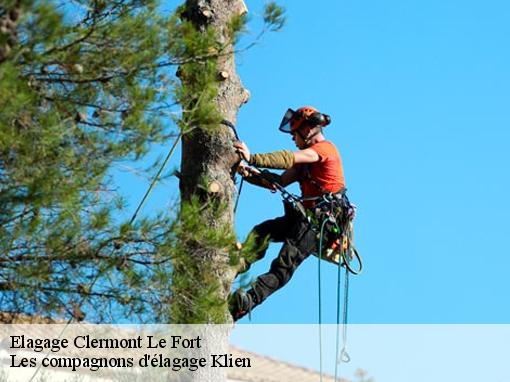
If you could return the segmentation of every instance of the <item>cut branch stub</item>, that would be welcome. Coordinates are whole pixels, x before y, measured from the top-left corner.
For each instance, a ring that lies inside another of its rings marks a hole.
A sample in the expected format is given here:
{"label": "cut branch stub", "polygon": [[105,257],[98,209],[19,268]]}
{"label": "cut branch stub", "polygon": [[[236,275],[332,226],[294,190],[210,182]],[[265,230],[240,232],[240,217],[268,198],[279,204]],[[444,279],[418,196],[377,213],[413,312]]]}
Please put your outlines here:
{"label": "cut branch stub", "polygon": [[0,43],[0,63],[4,62],[8,57],[17,41],[16,21],[20,18],[20,11],[19,6],[15,4],[13,9],[9,10],[3,9],[2,15],[0,17],[0,36],[2,41]]}
{"label": "cut branch stub", "polygon": [[74,64],[72,67],[73,71],[79,74],[82,74],[83,72],[83,66],[79,64]]}
{"label": "cut branch stub", "polygon": [[208,191],[211,193],[218,193],[221,191],[222,187],[220,183],[216,181],[213,181],[209,183],[208,187]]}
{"label": "cut branch stub", "polygon": [[75,116],[75,121],[78,122],[85,122],[87,119],[87,117],[85,113],[77,112]]}
{"label": "cut branch stub", "polygon": [[250,91],[248,89],[244,88],[242,92],[243,93],[242,96],[243,103],[246,104],[249,100],[251,96],[251,95]]}
{"label": "cut branch stub", "polygon": [[220,81],[224,81],[229,78],[229,73],[226,71],[222,71],[218,72],[218,78]]}
{"label": "cut branch stub", "polygon": [[213,14],[210,10],[206,9],[203,9],[200,11],[202,15],[203,16],[208,19],[212,17],[213,15]]}

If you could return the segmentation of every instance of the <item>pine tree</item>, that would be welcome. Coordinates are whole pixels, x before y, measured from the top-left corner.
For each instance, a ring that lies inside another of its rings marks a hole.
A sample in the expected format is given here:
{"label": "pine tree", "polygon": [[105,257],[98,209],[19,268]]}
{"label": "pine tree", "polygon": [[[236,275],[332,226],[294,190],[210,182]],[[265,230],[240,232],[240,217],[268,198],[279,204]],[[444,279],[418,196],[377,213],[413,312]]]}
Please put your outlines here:
{"label": "pine tree", "polygon": [[[190,0],[169,16],[163,16],[154,0],[80,0],[62,4],[51,0],[10,0],[0,6],[0,172],[0,310],[20,313],[106,322],[121,318],[140,321],[188,323],[228,323],[227,297],[240,258],[251,252],[249,244],[242,252],[235,249],[232,210],[235,191],[233,176],[238,159],[232,148],[233,132],[219,122],[224,119],[234,122],[239,107],[249,96],[235,72],[234,57],[236,42],[246,23],[244,3],[240,0],[225,3],[215,0]],[[125,206],[112,178],[112,168],[121,161],[141,159],[154,144],[182,138],[183,149],[180,173],[181,204],[177,210],[123,221],[117,212]],[[271,2],[265,9],[265,30],[278,30],[283,25],[282,10]]]}
{"label": "pine tree", "polygon": [[165,76],[168,40],[166,31],[167,21],[159,15],[154,1],[127,0],[114,2],[95,0],[63,3],[52,1],[25,1],[5,1],[0,8],[0,152],[0,310],[6,311],[83,319],[86,311],[91,321],[110,321],[117,317],[131,317],[151,313],[158,315],[157,307],[169,299],[168,289],[144,288],[147,283],[168,282],[168,270],[161,272],[162,264],[167,264],[172,240],[170,215],[138,220],[133,224],[116,220],[117,212],[124,204],[115,190],[110,171],[119,161],[141,159],[153,142],[165,142],[173,132],[163,126],[163,112],[172,87]]}

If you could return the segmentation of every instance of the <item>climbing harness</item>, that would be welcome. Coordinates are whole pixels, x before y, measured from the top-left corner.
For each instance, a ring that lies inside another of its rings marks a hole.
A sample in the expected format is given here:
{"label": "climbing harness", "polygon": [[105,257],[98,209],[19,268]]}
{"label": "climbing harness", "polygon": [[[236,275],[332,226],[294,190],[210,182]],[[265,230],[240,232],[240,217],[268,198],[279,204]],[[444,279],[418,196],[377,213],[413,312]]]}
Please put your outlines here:
{"label": "climbing harness", "polygon": [[[309,219],[315,219],[315,224],[317,227],[325,223],[329,224],[329,228],[337,236],[330,240],[324,254],[321,254],[324,260],[343,266],[351,273],[355,275],[361,273],[363,266],[361,257],[355,247],[353,237],[353,222],[356,207],[349,202],[345,190],[336,194],[327,193],[320,197],[306,199],[308,200],[315,200],[316,204]],[[352,260],[357,262],[357,266],[353,266]],[[318,238],[322,241],[323,235]]]}
{"label": "climbing harness", "polygon": [[[329,223],[330,227],[337,235],[335,239],[330,241],[324,260],[343,266],[351,273],[357,275],[362,271],[363,266],[361,257],[354,246],[353,239],[353,226],[352,221],[355,214],[355,206],[350,203],[346,195],[344,190],[336,194],[328,193],[318,197],[309,197],[301,198],[289,192],[281,185],[270,176],[268,171],[252,166],[260,173],[254,174],[269,183],[280,193],[284,203],[289,203],[308,223],[310,229],[319,235],[319,242],[322,242],[323,236],[320,231],[322,222]],[[315,201],[314,210],[306,209],[303,204],[304,201]],[[357,267],[353,267],[350,260],[356,259]],[[322,252],[320,256],[322,259]]]}

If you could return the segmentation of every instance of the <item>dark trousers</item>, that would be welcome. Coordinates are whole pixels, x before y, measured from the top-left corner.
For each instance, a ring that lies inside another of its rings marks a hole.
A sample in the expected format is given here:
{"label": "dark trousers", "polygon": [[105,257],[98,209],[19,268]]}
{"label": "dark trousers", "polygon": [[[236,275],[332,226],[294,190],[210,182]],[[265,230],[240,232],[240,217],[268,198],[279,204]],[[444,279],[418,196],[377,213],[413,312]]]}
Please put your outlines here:
{"label": "dark trousers", "polygon": [[284,216],[266,221],[254,227],[253,233],[255,233],[258,246],[257,256],[257,260],[263,258],[265,254],[270,242],[282,242],[284,243],[277,257],[272,261],[270,269],[267,273],[260,275],[252,285],[252,288],[246,292],[252,297],[252,308],[260,304],[269,296],[276,291],[284,286],[288,282],[299,265],[311,254],[317,252],[317,234],[311,230],[309,224],[301,214],[290,207],[286,205]]}

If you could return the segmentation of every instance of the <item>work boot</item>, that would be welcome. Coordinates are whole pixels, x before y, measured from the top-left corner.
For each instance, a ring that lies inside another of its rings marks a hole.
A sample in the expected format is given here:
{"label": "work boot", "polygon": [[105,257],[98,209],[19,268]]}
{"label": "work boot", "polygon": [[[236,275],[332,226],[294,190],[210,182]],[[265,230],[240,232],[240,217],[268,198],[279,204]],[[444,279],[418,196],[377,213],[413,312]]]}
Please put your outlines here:
{"label": "work boot", "polygon": [[251,310],[254,306],[253,300],[250,294],[247,293],[243,290],[239,289],[232,294],[229,299],[229,309],[234,321],[237,321],[243,317],[247,314],[251,313]]}

